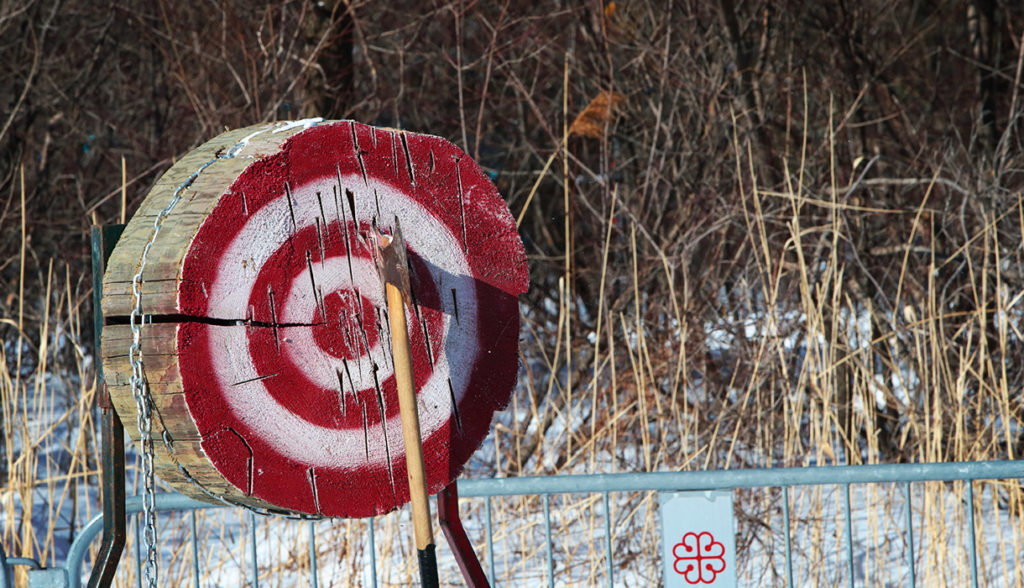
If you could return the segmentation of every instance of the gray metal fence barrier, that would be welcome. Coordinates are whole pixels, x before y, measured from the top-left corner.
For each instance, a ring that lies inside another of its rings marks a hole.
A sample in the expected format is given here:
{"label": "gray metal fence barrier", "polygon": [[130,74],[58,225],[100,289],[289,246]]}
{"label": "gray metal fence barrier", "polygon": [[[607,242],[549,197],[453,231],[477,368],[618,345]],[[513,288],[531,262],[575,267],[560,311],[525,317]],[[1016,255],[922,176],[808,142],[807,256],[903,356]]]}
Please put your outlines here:
{"label": "gray metal fence barrier", "polygon": [[[485,525],[487,560],[484,565],[492,581],[496,578],[490,510],[491,497],[541,496],[544,508],[544,534],[546,542],[546,578],[549,586],[556,586],[550,505],[552,496],[568,494],[599,494],[602,499],[608,586],[615,585],[615,560],[612,548],[613,535],[609,517],[609,496],[615,493],[653,491],[686,491],[773,488],[782,490],[785,546],[785,579],[788,586],[794,586],[790,491],[797,487],[830,486],[840,489],[843,496],[844,538],[848,585],[853,586],[855,582],[850,496],[850,486],[889,483],[903,484],[906,504],[910,505],[912,485],[927,482],[966,482],[966,504],[974,505],[974,482],[980,480],[1024,480],[1024,461],[985,461],[977,462],[870,465],[621,474],[605,474],[460,480],[459,493],[462,498],[485,498]],[[29,566],[29,586],[33,588],[56,587],[79,588],[90,545],[102,529],[102,515],[98,515],[84,527],[73,543],[63,566],[44,570],[35,560],[27,558],[7,558],[0,545],[0,557],[4,572],[0,576],[0,588],[12,585],[12,567]],[[194,510],[223,507],[195,501],[174,493],[157,495],[156,504],[158,511],[192,511],[192,549],[198,554]],[[907,507],[902,531],[909,550],[909,585],[917,586],[913,513]],[[970,576],[973,587],[979,584],[974,508],[967,508],[967,534],[969,538]],[[319,586],[314,523],[309,522],[309,581],[311,586]],[[251,568],[250,583],[255,587],[259,585],[255,527],[252,523],[248,557]],[[369,528],[371,585],[376,586],[378,571],[372,523]],[[141,511],[141,497],[128,498],[127,511],[131,517]],[[200,580],[198,558],[193,558],[193,580],[198,587]]]}

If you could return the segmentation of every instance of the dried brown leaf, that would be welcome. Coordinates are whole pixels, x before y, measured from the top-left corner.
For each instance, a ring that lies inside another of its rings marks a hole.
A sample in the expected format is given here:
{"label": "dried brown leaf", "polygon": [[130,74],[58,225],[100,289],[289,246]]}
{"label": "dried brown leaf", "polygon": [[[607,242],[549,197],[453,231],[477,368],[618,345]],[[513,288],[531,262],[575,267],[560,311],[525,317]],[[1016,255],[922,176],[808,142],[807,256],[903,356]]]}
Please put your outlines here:
{"label": "dried brown leaf", "polygon": [[603,137],[606,126],[610,123],[620,107],[625,102],[626,98],[622,93],[611,91],[601,91],[576,118],[570,127],[569,136],[579,136],[599,139]]}

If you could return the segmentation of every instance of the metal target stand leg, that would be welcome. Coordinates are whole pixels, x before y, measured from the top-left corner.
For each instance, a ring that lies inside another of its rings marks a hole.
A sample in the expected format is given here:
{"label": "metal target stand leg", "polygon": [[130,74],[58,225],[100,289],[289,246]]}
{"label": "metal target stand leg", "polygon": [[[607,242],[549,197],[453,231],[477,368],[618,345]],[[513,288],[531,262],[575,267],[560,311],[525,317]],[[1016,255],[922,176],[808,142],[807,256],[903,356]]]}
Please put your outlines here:
{"label": "metal target stand leg", "polygon": [[103,530],[101,547],[92,569],[88,583],[89,588],[110,586],[126,543],[126,514],[124,429],[121,421],[111,402],[103,375],[100,349],[103,325],[102,306],[102,284],[106,263],[123,230],[125,225],[112,225],[105,227],[93,227],[91,232],[94,303],[94,318],[95,344],[99,385],[96,404],[100,411],[101,427],[101,479],[103,510]]}
{"label": "metal target stand leg", "polygon": [[468,587],[473,588],[484,588],[490,586],[488,580],[467,536],[461,521],[458,505],[457,481],[454,481],[437,495],[437,503],[439,522]]}

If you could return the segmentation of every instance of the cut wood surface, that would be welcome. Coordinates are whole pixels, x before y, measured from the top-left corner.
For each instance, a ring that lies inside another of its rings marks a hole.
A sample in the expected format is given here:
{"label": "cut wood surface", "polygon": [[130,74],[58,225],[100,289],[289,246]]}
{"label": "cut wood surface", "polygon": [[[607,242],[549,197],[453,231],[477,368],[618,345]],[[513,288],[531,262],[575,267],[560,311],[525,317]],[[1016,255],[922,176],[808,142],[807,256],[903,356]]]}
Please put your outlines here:
{"label": "cut wood surface", "polygon": [[388,512],[410,500],[384,290],[371,256],[370,226],[375,222],[387,232],[397,215],[408,247],[413,299],[407,314],[429,491],[435,494],[454,479],[488,432],[493,414],[507,403],[516,380],[519,322],[517,296],[529,285],[524,251],[510,213],[491,182],[468,156],[445,139],[349,122],[301,121],[240,129],[220,135],[184,157],[163,176],[134,215],[112,255],[104,281],[103,363],[113,402],[130,432],[135,428],[135,403],[130,385],[132,332],[126,321],[136,303],[131,287],[159,214],[177,197],[149,250],[142,272],[142,359],[156,415],[152,427],[161,477],[187,495],[208,499],[211,494],[239,503],[313,515],[355,517]]}

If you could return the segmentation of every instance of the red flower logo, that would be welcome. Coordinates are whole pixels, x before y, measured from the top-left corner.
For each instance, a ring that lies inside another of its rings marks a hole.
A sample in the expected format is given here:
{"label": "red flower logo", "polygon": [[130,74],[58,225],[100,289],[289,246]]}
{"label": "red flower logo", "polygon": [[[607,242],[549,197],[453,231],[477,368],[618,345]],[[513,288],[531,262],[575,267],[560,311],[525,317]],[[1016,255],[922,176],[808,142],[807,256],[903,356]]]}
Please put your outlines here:
{"label": "red flower logo", "polygon": [[707,532],[696,533],[688,532],[682,538],[681,542],[676,544],[673,548],[673,555],[675,559],[674,568],[675,572],[681,575],[688,584],[710,584],[714,582],[718,574],[725,570],[725,549],[722,543],[716,541],[711,533]]}

